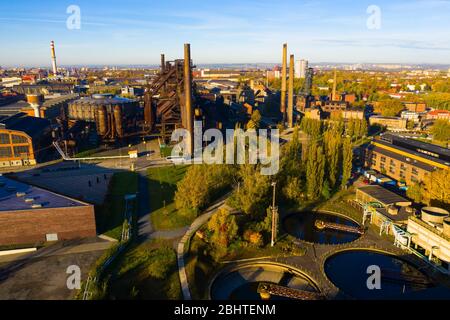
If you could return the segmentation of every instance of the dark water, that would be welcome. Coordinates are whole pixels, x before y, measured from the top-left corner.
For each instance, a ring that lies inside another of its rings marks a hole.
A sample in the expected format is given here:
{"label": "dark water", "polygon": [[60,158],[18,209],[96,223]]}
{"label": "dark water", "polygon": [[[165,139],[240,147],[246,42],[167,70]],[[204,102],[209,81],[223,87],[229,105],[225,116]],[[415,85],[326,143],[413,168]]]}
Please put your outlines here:
{"label": "dark water", "polygon": [[358,224],[346,218],[339,216],[317,212],[300,212],[287,216],[283,221],[283,225],[286,232],[299,239],[320,244],[340,244],[350,242],[356,240],[360,235],[358,234],[335,230],[325,229],[320,230],[315,227],[315,221],[319,220],[351,226],[358,227]]}
{"label": "dark water", "polygon": [[[229,298],[231,300],[262,300],[260,295],[257,291],[258,285],[262,282],[249,282],[240,286],[234,290],[231,294]],[[269,300],[289,300],[288,298],[276,296],[271,296]],[[267,283],[269,282],[265,282],[263,283]]]}
{"label": "dark water", "polygon": [[[356,250],[338,253],[328,259],[325,263],[325,272],[328,278],[342,291],[346,294],[356,299],[375,299],[404,298],[411,293],[427,289],[430,285],[422,284],[428,280],[426,276],[420,272],[417,268],[406,262],[393,256],[371,251]],[[381,273],[381,289],[369,290],[367,286],[367,280],[372,273],[367,274],[367,268],[372,265],[376,265],[380,267]]]}

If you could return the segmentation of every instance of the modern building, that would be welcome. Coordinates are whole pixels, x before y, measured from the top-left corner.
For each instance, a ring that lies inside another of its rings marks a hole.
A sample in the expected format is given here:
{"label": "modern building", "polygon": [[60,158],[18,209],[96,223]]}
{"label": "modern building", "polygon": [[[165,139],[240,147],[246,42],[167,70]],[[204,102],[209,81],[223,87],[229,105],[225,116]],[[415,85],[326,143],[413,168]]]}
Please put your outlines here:
{"label": "modern building", "polygon": [[389,134],[386,134],[374,140],[373,140],[366,150],[365,155],[365,165],[366,167],[381,173],[403,184],[409,185],[424,181],[429,174],[437,169],[443,169],[448,170],[450,166],[450,150],[445,148],[411,139],[404,138]]}
{"label": "modern building", "polygon": [[308,68],[308,61],[304,59],[300,59],[302,60],[297,60],[295,63],[295,78],[299,78],[303,79],[306,77],[306,73]]}
{"label": "modern building", "polygon": [[388,128],[387,129],[387,130],[394,131],[402,131],[406,130],[407,126],[407,119],[405,119],[398,117],[390,117],[374,115],[369,118],[369,122],[370,126],[377,125]]}
{"label": "modern building", "polygon": [[426,207],[421,209],[421,217],[409,217],[407,229],[411,236],[411,243],[414,245],[415,249],[427,256],[430,261],[437,259],[442,268],[450,272],[450,217],[449,212],[440,208]]}
{"label": "modern building", "polygon": [[415,123],[419,123],[421,119],[421,117],[420,113],[414,111],[404,110],[406,111],[402,111],[400,116],[402,119],[406,119],[408,121],[412,121]]}
{"label": "modern building", "polygon": [[64,196],[27,184],[1,176],[0,177],[0,245],[21,244],[34,244],[52,241],[96,236],[96,228],[94,210],[94,206],[86,203]]}
{"label": "modern building", "polygon": [[51,129],[50,120],[29,116],[24,113],[18,113],[12,116],[0,118],[0,167],[21,166],[34,165],[42,159],[45,154],[45,148],[51,144]]}

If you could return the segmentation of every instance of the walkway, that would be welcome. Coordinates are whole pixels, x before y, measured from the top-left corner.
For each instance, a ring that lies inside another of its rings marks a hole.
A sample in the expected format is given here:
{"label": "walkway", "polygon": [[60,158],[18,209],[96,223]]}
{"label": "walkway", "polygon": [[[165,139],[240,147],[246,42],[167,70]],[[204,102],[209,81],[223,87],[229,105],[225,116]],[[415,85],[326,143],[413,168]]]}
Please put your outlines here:
{"label": "walkway", "polygon": [[226,207],[225,201],[229,195],[228,193],[212,205],[201,215],[195,219],[184,235],[180,241],[178,245],[177,252],[177,258],[181,287],[184,300],[191,300],[191,296],[188,284],[187,276],[185,268],[185,245],[196,231],[204,224],[207,222],[214,212],[223,207]]}

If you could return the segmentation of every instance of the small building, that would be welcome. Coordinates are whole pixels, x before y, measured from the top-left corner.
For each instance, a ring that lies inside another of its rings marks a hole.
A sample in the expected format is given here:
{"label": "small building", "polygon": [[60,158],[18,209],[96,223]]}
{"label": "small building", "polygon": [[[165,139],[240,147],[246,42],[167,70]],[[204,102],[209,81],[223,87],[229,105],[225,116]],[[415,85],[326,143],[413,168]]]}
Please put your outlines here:
{"label": "small building", "polygon": [[385,127],[389,130],[394,131],[401,131],[406,130],[407,126],[407,119],[403,119],[399,117],[374,116],[369,117],[369,123],[371,126],[375,125],[379,125]]}
{"label": "small building", "polygon": [[407,110],[411,112],[421,113],[426,111],[427,105],[426,103],[414,102],[403,102],[404,105]]}
{"label": "small building", "polygon": [[96,236],[96,228],[94,210],[93,205],[64,196],[27,184],[1,176],[0,177],[0,245],[21,244],[34,244],[43,242]]}
{"label": "small building", "polygon": [[348,109],[343,111],[342,116],[343,114],[343,119],[347,120],[356,119],[361,120],[365,119],[365,113],[363,109],[359,108],[350,108]]}
{"label": "small building", "polygon": [[409,217],[414,213],[414,209],[411,207],[412,203],[411,201],[379,185],[371,185],[356,189],[356,201],[364,205],[376,203],[372,208],[371,223],[382,228],[384,225],[392,223],[399,226],[406,225]]}

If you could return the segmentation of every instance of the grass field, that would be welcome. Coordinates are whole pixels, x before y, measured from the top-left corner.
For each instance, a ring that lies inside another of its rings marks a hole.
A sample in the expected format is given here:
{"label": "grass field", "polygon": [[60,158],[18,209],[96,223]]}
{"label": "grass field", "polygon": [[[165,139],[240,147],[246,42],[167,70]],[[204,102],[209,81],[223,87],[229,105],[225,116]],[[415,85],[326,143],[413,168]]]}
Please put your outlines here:
{"label": "grass field", "polygon": [[131,247],[115,264],[113,274],[113,280],[108,290],[110,299],[148,299],[152,300],[169,299],[181,299],[181,287],[179,281],[176,254],[170,241],[158,240],[154,240],[149,242]]}
{"label": "grass field", "polygon": [[188,167],[189,166],[171,166],[148,169],[148,184],[152,225],[157,230],[168,230],[182,227],[190,224],[196,217],[195,212],[186,211],[180,212],[176,209],[174,202],[174,197],[176,189],[176,185],[184,176]]}
{"label": "grass field", "polygon": [[124,197],[127,194],[137,193],[138,189],[138,174],[131,172],[120,172],[114,174],[110,183],[108,193],[103,204],[97,207],[96,208],[96,214],[97,228],[99,233],[104,233],[107,235],[116,239],[120,239],[122,226],[124,219],[125,202]]}

